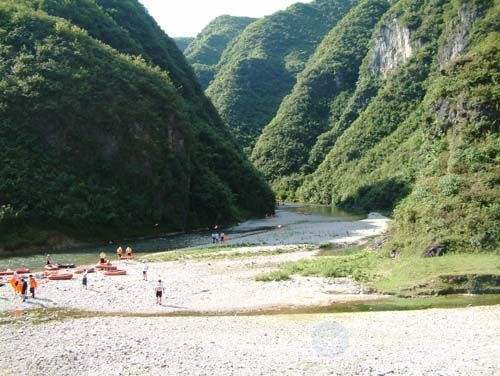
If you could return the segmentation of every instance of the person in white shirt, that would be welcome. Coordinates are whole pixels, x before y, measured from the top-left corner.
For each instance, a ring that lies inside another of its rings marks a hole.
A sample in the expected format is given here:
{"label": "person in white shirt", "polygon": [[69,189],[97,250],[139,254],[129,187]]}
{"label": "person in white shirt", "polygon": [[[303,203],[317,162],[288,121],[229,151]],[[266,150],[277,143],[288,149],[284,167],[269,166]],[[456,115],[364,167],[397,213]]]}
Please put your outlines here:
{"label": "person in white shirt", "polygon": [[147,281],[147,272],[149,267],[144,261],[142,276],[143,274],[143,280],[146,281]]}

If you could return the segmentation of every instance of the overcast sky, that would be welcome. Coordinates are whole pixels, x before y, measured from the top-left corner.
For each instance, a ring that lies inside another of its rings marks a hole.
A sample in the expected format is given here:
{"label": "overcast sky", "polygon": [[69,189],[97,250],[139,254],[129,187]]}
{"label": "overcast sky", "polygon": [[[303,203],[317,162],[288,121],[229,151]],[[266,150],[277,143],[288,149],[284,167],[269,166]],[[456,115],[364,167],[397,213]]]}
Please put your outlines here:
{"label": "overcast sky", "polygon": [[171,37],[188,36],[194,36],[213,19],[220,15],[227,14],[237,16],[260,17],[273,13],[297,2],[308,2],[311,0],[140,0],[148,9],[150,13],[160,25]]}

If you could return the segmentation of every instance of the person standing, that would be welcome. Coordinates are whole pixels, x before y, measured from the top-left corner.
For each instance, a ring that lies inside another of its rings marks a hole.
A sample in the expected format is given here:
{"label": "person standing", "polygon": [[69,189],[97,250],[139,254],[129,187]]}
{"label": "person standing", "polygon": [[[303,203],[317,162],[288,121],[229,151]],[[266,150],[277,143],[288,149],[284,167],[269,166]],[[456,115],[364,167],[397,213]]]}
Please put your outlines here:
{"label": "person standing", "polygon": [[17,271],[16,273],[15,271],[9,281],[10,284],[13,290],[14,294],[17,294],[18,290],[18,285],[20,282]]}
{"label": "person standing", "polygon": [[16,286],[16,294],[22,297],[23,283],[24,279],[19,277],[18,276],[17,282],[15,286]]}
{"label": "person standing", "polygon": [[147,281],[147,274],[149,266],[147,265],[145,261],[144,262],[142,276],[143,274],[143,280],[146,281]]}
{"label": "person standing", "polygon": [[158,282],[155,288],[156,300],[156,304],[161,305],[162,303],[162,297],[164,290],[164,288],[161,280],[158,280]]}
{"label": "person standing", "polygon": [[29,275],[29,290],[32,298],[34,299],[35,297],[35,291],[38,285],[37,286],[37,282],[33,276],[34,275]]}
{"label": "person standing", "polygon": [[21,288],[21,298],[23,302],[26,301],[27,296],[28,284],[25,278],[22,278],[21,283],[22,283]]}
{"label": "person standing", "polygon": [[49,253],[48,255],[47,253],[46,258],[46,265],[53,265],[54,263]]}
{"label": "person standing", "polygon": [[83,288],[87,290],[88,288],[88,274],[86,269],[83,275],[82,282]]}

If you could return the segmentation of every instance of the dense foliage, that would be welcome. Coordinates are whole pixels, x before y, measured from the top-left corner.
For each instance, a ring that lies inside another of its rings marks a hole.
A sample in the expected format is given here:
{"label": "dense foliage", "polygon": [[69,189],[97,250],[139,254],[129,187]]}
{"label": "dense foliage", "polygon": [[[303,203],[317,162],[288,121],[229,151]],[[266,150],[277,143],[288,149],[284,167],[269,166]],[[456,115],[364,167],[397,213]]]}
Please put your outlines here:
{"label": "dense foliage", "polygon": [[273,194],[239,149],[243,145],[280,198],[371,210],[392,210],[395,218],[389,246],[396,250],[420,252],[432,243],[445,244],[449,250],[476,251],[498,249],[500,234],[499,154],[499,74],[500,0],[319,0],[295,6],[259,20],[223,16],[211,23],[185,51],[204,86],[214,77],[207,91],[220,112],[222,120],[196,79],[195,73],[173,40],[167,37],[136,0],[0,0],[0,230],[22,229],[33,238],[32,228],[57,228],[64,232],[88,234],[102,228],[116,231],[149,228],[156,222],[171,228],[195,227],[273,211]]}
{"label": "dense foliage", "polygon": [[189,45],[189,44],[193,42],[195,38],[191,37],[175,37],[174,40],[178,48],[183,52],[184,52]]}
{"label": "dense foliage", "polygon": [[273,210],[273,194],[240,151],[196,81],[182,54],[136,0],[2,0],[0,9],[0,243],[23,241],[36,229],[48,230],[47,236],[57,231],[84,237],[98,233],[118,234],[151,231],[156,223],[164,230],[203,226],[219,222],[230,222],[243,215],[261,215]]}
{"label": "dense foliage", "polygon": [[[500,9],[499,0],[366,0],[350,3],[331,0],[301,5],[254,22],[222,54],[217,75],[208,90],[222,116],[251,155],[254,163],[272,184],[279,199],[330,204],[365,210],[393,211],[395,217],[391,247],[403,251],[421,252],[432,243],[445,244],[449,250],[474,251],[497,249],[500,236],[499,168],[498,50]],[[331,13],[340,17],[327,19],[313,12],[320,7],[332,9],[337,6],[344,6]]]}
{"label": "dense foliage", "polygon": [[[410,20],[412,41],[416,51],[405,64],[384,78],[372,79],[373,71],[365,70],[366,77],[360,77],[360,86],[372,88],[365,106],[360,106],[359,115],[337,135],[324,161],[298,190],[298,197],[304,200],[361,208],[368,210],[395,208],[395,235],[392,242],[394,248],[420,251],[432,243],[443,243],[453,250],[477,251],[497,248],[499,239],[498,158],[500,147],[498,132],[498,92],[495,88],[498,81],[498,5],[498,1],[450,1],[428,0],[415,3],[400,1],[393,6],[386,19],[396,16],[403,22]],[[464,50],[455,56],[443,59],[444,51],[450,43],[461,46]],[[469,30],[463,19],[473,18]],[[368,54],[366,68],[372,55]],[[470,35],[470,42],[463,35]]]}
{"label": "dense foliage", "polygon": [[389,6],[387,0],[366,0],[361,2],[348,13],[324,39],[308,62],[303,72],[298,76],[297,83],[290,94],[282,103],[275,118],[263,131],[252,153],[252,158],[255,164],[264,174],[268,180],[276,180],[284,176],[306,171],[310,152],[318,137],[328,129],[329,124],[337,120],[344,109],[358,79],[359,67],[368,50],[368,44],[374,27]]}
{"label": "dense foliage", "polygon": [[217,66],[224,51],[233,40],[250,24],[256,20],[248,17],[237,17],[225,15],[216,18],[205,27],[184,52],[188,60],[192,64],[199,81],[203,88],[207,88],[210,83],[213,79],[217,70]]}
{"label": "dense foliage", "polygon": [[223,53],[216,77],[208,88],[207,93],[213,101],[221,116],[233,131],[238,141],[250,151],[264,127],[274,116],[281,102],[294,86],[297,74],[302,71],[308,58],[322,39],[349,10],[356,0],[316,0],[306,4],[298,3],[285,10],[258,20],[247,27]]}

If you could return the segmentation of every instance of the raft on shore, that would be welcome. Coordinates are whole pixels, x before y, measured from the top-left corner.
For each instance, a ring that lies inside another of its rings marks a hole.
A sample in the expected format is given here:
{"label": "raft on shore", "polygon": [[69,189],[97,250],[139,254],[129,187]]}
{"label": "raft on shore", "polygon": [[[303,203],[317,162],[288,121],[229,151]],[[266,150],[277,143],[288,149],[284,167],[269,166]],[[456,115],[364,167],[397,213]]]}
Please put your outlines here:
{"label": "raft on shore", "polygon": [[71,273],[53,273],[46,277],[50,280],[70,280],[73,278],[73,274]]}

